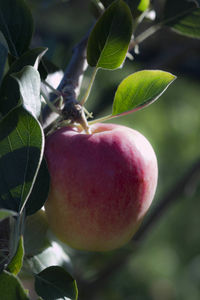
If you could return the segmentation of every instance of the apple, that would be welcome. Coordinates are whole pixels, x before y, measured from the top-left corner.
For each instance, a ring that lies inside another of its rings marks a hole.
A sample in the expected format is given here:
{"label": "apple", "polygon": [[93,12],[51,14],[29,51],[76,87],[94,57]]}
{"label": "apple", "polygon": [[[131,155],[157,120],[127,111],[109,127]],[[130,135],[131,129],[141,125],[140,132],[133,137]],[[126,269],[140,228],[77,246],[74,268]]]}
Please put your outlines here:
{"label": "apple", "polygon": [[50,227],[57,237],[62,241],[75,249],[93,251],[103,251],[112,250],[120,247],[129,241],[137,230],[153,199],[156,189],[158,172],[156,155],[151,145],[145,137],[137,131],[121,125],[96,123],[90,127],[91,134],[87,134],[76,127],[62,127],[46,138],[45,154],[51,178],[51,185],[49,195],[45,205],[46,214]]}

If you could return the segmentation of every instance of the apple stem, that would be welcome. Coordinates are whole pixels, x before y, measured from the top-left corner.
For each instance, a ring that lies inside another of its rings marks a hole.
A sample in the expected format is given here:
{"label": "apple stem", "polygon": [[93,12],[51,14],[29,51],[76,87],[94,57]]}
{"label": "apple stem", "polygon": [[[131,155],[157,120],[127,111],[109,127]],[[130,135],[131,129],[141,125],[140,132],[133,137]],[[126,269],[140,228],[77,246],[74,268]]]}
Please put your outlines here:
{"label": "apple stem", "polygon": [[110,115],[105,116],[94,120],[88,122],[90,126],[91,125],[99,122],[102,122],[112,119],[114,116],[110,114]]}
{"label": "apple stem", "polygon": [[90,127],[88,123],[83,109],[82,108],[81,117],[79,121],[80,124],[87,134],[91,134],[91,132]]}

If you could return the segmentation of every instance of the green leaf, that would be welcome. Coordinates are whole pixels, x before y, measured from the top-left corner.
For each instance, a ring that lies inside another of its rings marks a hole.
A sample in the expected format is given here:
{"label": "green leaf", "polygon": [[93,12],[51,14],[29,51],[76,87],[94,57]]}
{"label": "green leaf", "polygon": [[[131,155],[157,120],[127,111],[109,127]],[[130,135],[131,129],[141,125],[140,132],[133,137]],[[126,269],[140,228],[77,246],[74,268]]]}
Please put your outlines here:
{"label": "green leaf", "polygon": [[121,82],[116,91],[114,99],[112,117],[120,114],[126,114],[137,110],[145,107],[155,101],[167,88],[175,79],[176,77],[170,73],[158,70],[143,70],[145,71],[140,71],[130,75]]}
{"label": "green leaf", "polygon": [[17,213],[11,210],[4,209],[0,209],[0,221],[4,221],[3,220],[12,216],[16,216],[17,214]]}
{"label": "green leaf", "polygon": [[0,93],[0,109],[1,117],[3,117],[7,115],[13,108],[17,107],[20,103],[20,96],[18,84],[15,79],[11,77],[8,75],[6,75],[3,79],[1,86]]}
{"label": "green leaf", "polygon": [[[133,10],[133,12],[137,9],[139,9],[141,11],[145,11],[148,7],[150,3],[150,0],[125,0],[125,1],[129,6],[132,12]],[[102,0],[100,1],[104,6],[105,8],[109,6],[113,1],[114,3],[114,0]]]}
{"label": "green leaf", "polygon": [[0,30],[3,34],[7,42],[11,55],[18,57],[22,55],[29,47],[33,32],[33,19],[29,8],[24,0],[0,0]]}
{"label": "green leaf", "polygon": [[45,300],[65,299],[65,297],[67,297],[73,300],[77,299],[78,295],[78,292],[76,282],[72,277],[64,268],[57,266],[52,266],[47,268],[35,276],[35,289],[39,296],[40,296]]}
{"label": "green leaf", "polygon": [[95,19],[98,19],[101,15],[104,9],[101,4],[103,4],[98,1],[99,0],[90,0],[89,5],[89,10],[92,15]]}
{"label": "green leaf", "polygon": [[2,32],[0,30],[0,42],[4,47],[7,51],[8,52],[9,52],[9,48],[6,40]]}
{"label": "green leaf", "polygon": [[4,71],[4,70],[7,58],[7,53],[8,55],[7,49],[3,46],[1,42],[0,43],[0,59],[1,57],[0,62],[0,84],[3,77]]}
{"label": "green leaf", "polygon": [[19,212],[25,204],[30,193],[38,171],[42,159],[44,142],[43,132],[37,120],[21,107],[19,107],[10,112],[0,123],[0,207],[13,210]]}
{"label": "green leaf", "polygon": [[196,9],[190,14],[181,19],[175,24],[172,27],[172,29],[179,33],[189,37],[196,38],[200,39],[200,9]]}
{"label": "green leaf", "polygon": [[39,211],[33,215],[27,217],[26,219],[24,237],[24,242],[25,252],[28,257],[36,255],[40,253],[47,248],[51,246],[48,238],[47,237],[47,232],[49,228],[46,218],[45,212],[41,210]]}
{"label": "green leaf", "polygon": [[147,8],[148,10],[148,8],[150,4],[150,0],[141,0],[139,3],[139,5],[137,7],[138,10],[142,12],[144,12]]}
{"label": "green leaf", "polygon": [[3,271],[0,275],[0,292],[1,300],[30,300],[26,292],[23,288],[18,278],[14,275],[6,271]]}
{"label": "green leaf", "polygon": [[41,110],[40,88],[41,82],[39,73],[34,67],[30,66],[25,66],[20,72],[12,74],[12,75],[17,81],[19,85],[20,92],[23,102],[23,107],[33,115],[34,117],[39,118]]}
{"label": "green leaf", "polygon": [[46,162],[44,158],[43,158],[34,184],[30,195],[28,199],[25,208],[26,206],[26,215],[31,215],[35,213],[40,209],[41,209],[45,202],[48,196],[50,184],[50,177]]}
{"label": "green leaf", "polygon": [[114,3],[114,0],[100,0],[100,1],[104,6],[105,8],[109,6],[113,1]]}
{"label": "green leaf", "polygon": [[126,2],[129,6],[132,12],[135,14],[135,12],[140,4],[141,3],[145,1],[146,3],[146,0],[126,0]]}
{"label": "green leaf", "polygon": [[22,267],[23,263],[24,251],[23,240],[23,236],[21,236],[19,240],[18,247],[15,255],[12,259],[7,268],[9,272],[14,273],[12,274],[17,275],[20,271]]}
{"label": "green leaf", "polygon": [[38,47],[40,48],[35,48],[27,51],[18,59],[11,65],[9,70],[8,74],[21,71],[25,66],[30,65],[35,67],[35,69],[38,69],[39,64],[42,58],[45,54],[47,50],[47,48],[43,47]]}
{"label": "green leaf", "polygon": [[167,26],[169,26],[178,33],[194,38],[200,38],[200,2],[199,0],[195,1],[177,0],[176,1],[172,0],[168,0],[166,3],[164,11],[164,21]]}
{"label": "green leaf", "polygon": [[120,67],[123,63],[125,59],[128,49],[132,33],[132,17],[131,12],[129,8],[125,2],[121,0],[117,0],[113,2],[99,19],[96,24],[90,35],[88,43],[87,52],[87,58],[89,65],[99,68],[111,69],[115,69]]}
{"label": "green leaf", "polygon": [[37,68],[42,57],[45,53],[47,49],[45,48],[37,48],[26,52],[18,59],[12,64],[8,72],[4,78],[2,82],[2,85],[0,91],[0,111],[3,116],[4,116],[11,110],[20,104],[20,95],[19,86],[16,80],[11,76],[9,76],[13,73],[16,73],[21,71],[26,65],[30,65],[35,67],[37,70]]}

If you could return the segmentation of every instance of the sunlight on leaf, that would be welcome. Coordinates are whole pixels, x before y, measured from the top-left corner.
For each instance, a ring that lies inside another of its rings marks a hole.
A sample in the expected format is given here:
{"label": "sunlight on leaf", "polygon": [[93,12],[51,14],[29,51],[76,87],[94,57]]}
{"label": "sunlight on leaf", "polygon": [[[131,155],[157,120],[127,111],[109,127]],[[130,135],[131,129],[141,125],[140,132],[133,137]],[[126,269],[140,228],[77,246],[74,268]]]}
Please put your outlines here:
{"label": "sunlight on leaf", "polygon": [[170,73],[158,70],[143,70],[145,71],[140,71],[133,74],[124,79],[118,87],[114,99],[112,116],[130,113],[133,111],[138,110],[147,106],[156,100],[167,88],[175,79],[176,77]]}
{"label": "sunlight on leaf", "polygon": [[97,68],[114,69],[119,68],[123,63],[127,53],[132,33],[132,17],[130,9],[124,1],[118,0],[113,2],[99,19],[96,24],[90,35],[88,43],[87,52],[87,58],[89,65]]}
{"label": "sunlight on leaf", "polygon": [[12,74],[12,75],[17,81],[19,85],[19,86],[24,108],[31,113],[34,117],[38,118],[40,115],[41,109],[40,88],[41,82],[39,73],[34,67],[30,66],[25,66],[20,72]]}

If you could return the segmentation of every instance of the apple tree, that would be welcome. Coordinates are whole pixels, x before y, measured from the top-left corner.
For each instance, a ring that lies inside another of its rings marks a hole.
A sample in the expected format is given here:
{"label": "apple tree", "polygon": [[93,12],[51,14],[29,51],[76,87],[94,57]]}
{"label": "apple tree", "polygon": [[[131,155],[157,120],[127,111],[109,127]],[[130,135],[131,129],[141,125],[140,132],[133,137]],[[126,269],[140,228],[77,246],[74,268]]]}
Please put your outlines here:
{"label": "apple tree", "polygon": [[[73,260],[68,243],[64,245],[51,231],[51,220],[54,219],[54,228],[60,222],[65,222],[65,218],[73,218],[67,224],[67,229],[75,239],[76,232],[70,228],[70,223],[78,223],[81,214],[61,216],[57,209],[53,206],[53,217],[46,218],[44,208],[48,203],[48,197],[53,177],[54,167],[48,168],[49,163],[46,156],[47,138],[59,130],[75,128],[84,138],[95,134],[92,128],[107,121],[115,122],[117,117],[134,113],[150,105],[159,98],[176,79],[176,75],[164,70],[141,69],[125,76],[115,89],[112,108],[109,114],[98,118],[86,109],[86,103],[91,94],[99,69],[105,69],[112,77],[114,71],[125,69],[128,59],[134,65],[134,59],[141,43],[166,26],[178,34],[196,39],[200,38],[200,0],[167,0],[162,2],[145,0],[91,0],[87,8],[93,17],[93,21],[83,37],[75,45],[65,70],[60,70],[47,56],[49,49],[40,44],[33,43],[34,35],[34,22],[29,1],[21,0],[0,0],[0,273],[0,296],[1,300],[45,299],[92,299],[98,282],[109,276],[110,270],[119,268],[131,254],[124,252],[114,254],[106,269],[91,279],[81,278],[73,267]],[[134,231],[129,238],[130,247],[134,247],[131,238],[138,242],[157,218],[158,208],[155,208],[149,221],[142,225],[140,231],[133,236]],[[63,175],[68,179],[68,192],[75,181],[76,173],[81,172],[82,177],[88,186],[94,184],[85,178],[79,162],[79,167],[73,174],[69,172]],[[83,81],[89,67],[92,71],[87,86],[83,90]],[[179,184],[183,186],[196,170],[196,165]],[[159,211],[165,210],[170,201],[168,197],[159,206]],[[81,149],[84,159],[92,154],[92,146],[86,150]],[[148,19],[148,27],[137,32]],[[77,185],[76,195],[80,194],[81,185]],[[93,223],[88,220],[89,230],[93,230]],[[75,166],[73,159],[69,158],[72,170]],[[123,191],[124,185],[120,186],[119,180],[117,188]],[[67,143],[71,143],[73,136],[69,136]],[[107,250],[106,241],[101,249]],[[79,146],[76,142],[75,153]],[[123,133],[121,139],[123,149]],[[60,157],[54,157],[55,162]]]}

